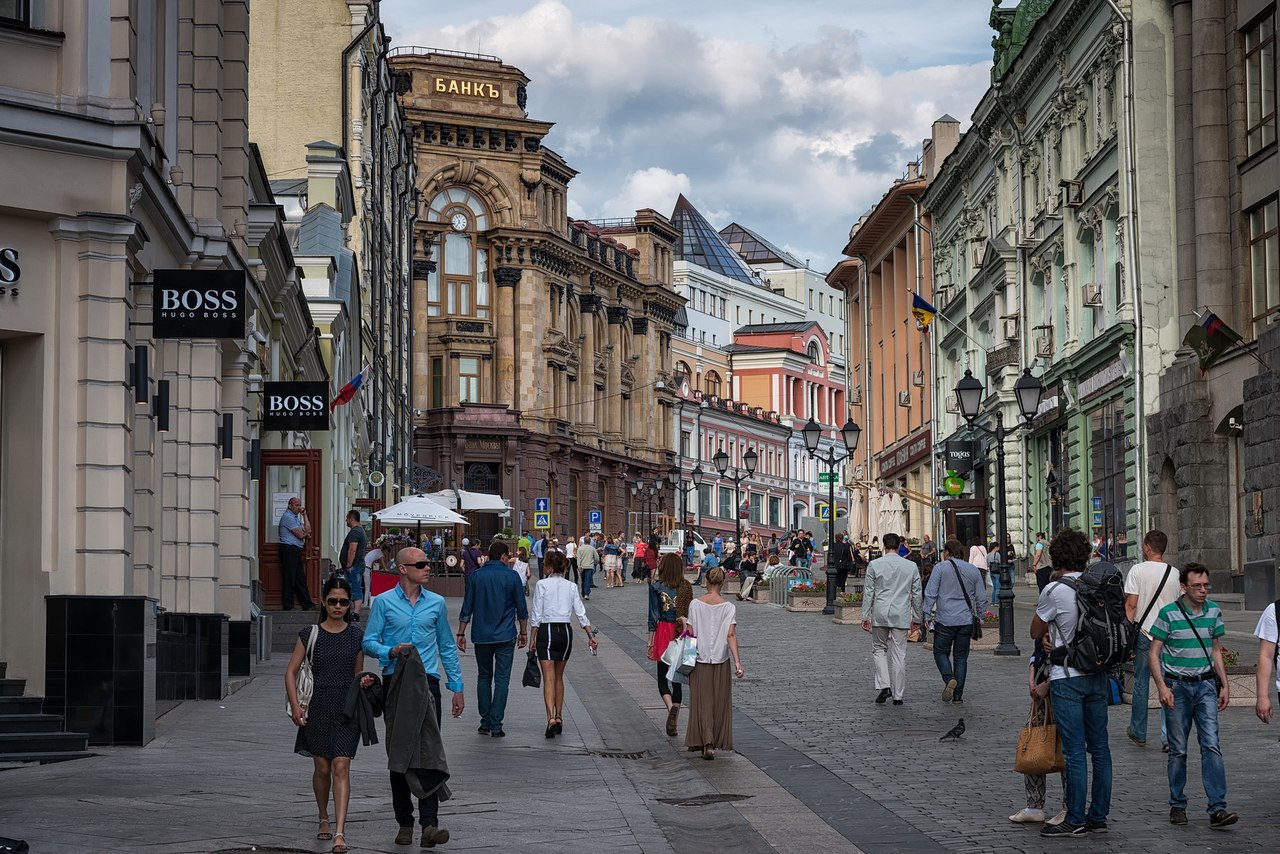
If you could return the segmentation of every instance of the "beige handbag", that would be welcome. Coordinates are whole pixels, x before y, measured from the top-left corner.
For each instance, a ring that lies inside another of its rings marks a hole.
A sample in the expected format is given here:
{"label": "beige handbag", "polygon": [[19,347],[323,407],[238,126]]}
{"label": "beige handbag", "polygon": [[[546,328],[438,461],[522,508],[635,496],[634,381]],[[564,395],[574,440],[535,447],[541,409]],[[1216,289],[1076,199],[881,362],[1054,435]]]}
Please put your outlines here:
{"label": "beige handbag", "polygon": [[1042,702],[1033,704],[1027,722],[1019,736],[1015,758],[1014,771],[1033,776],[1045,775],[1062,771],[1065,766],[1059,734],[1053,719],[1050,701],[1046,698]]}
{"label": "beige handbag", "polygon": [[[299,668],[296,679],[296,690],[299,706],[305,715],[313,695],[314,689],[314,678],[312,668],[312,657],[318,634],[318,625],[313,625],[311,631],[305,655]],[[292,718],[292,708],[288,700],[286,692],[286,714]]]}

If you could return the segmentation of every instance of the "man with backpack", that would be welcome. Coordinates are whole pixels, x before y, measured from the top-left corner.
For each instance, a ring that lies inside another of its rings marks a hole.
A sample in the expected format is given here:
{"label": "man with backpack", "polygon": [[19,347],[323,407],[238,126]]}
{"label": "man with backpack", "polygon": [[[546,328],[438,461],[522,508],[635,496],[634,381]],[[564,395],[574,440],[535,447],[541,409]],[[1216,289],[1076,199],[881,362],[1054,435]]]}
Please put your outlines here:
{"label": "man with backpack", "polygon": [[[1162,558],[1168,543],[1167,534],[1154,529],[1146,533],[1142,543],[1143,561],[1134,565],[1127,574],[1124,585],[1126,614],[1128,619],[1137,623],[1138,632],[1135,643],[1134,674],[1130,723],[1126,731],[1128,738],[1140,747],[1146,747],[1150,669],[1148,663],[1151,644],[1150,628],[1160,610],[1174,602],[1179,596],[1179,572]],[[1167,752],[1167,716],[1161,711],[1161,747]]]}
{"label": "man with backpack", "polygon": [[[1078,530],[1066,528],[1056,533],[1048,549],[1054,566],[1066,573],[1056,582],[1048,584],[1040,594],[1030,633],[1051,654],[1050,687],[1054,717],[1061,738],[1064,762],[1066,820],[1058,825],[1042,827],[1041,837],[1079,837],[1091,832],[1106,832],[1112,789],[1112,768],[1107,729],[1109,688],[1106,667],[1115,665],[1093,653],[1097,638],[1087,618],[1082,625],[1082,613],[1078,598],[1086,588],[1081,576],[1093,553],[1088,539]],[[1085,752],[1092,758],[1092,796],[1086,813],[1085,804],[1089,783]],[[1115,573],[1117,607],[1122,611],[1118,570],[1107,564]],[[1091,574],[1104,565],[1090,567]]]}
{"label": "man with backpack", "polygon": [[1220,608],[1208,598],[1210,587],[1208,569],[1201,563],[1188,563],[1180,573],[1181,598],[1161,609],[1151,627],[1150,667],[1155,677],[1161,704],[1168,712],[1168,733],[1169,751],[1167,769],[1170,792],[1170,824],[1187,825],[1185,784],[1187,741],[1193,721],[1196,727],[1200,748],[1202,781],[1208,801],[1211,828],[1220,829],[1237,823],[1238,815],[1227,810],[1225,769],[1219,741],[1218,714],[1229,704],[1229,687],[1222,658],[1221,638],[1226,632]]}

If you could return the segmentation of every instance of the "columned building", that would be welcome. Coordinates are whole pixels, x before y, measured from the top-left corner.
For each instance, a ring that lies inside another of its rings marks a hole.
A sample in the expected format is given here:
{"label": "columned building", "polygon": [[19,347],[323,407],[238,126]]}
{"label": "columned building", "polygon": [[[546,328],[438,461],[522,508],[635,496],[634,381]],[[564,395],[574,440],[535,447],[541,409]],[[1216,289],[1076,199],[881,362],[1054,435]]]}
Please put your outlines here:
{"label": "columned building", "polygon": [[[512,529],[533,529],[535,499],[550,499],[552,532],[564,537],[586,532],[590,511],[601,511],[605,530],[621,531],[633,504],[629,487],[639,477],[664,483],[673,455],[672,337],[679,329],[684,301],[671,287],[674,250],[679,234],[664,216],[644,209],[631,218],[594,223],[572,221],[567,217],[568,186],[577,173],[543,142],[553,124],[529,118],[526,107],[529,79],[495,57],[399,47],[391,58],[393,84],[412,129],[421,202],[414,234],[413,291],[409,305],[416,344],[414,355],[415,460],[440,472],[446,485],[504,495],[513,505]],[[475,530],[482,538],[499,530],[499,521],[478,517]]]}

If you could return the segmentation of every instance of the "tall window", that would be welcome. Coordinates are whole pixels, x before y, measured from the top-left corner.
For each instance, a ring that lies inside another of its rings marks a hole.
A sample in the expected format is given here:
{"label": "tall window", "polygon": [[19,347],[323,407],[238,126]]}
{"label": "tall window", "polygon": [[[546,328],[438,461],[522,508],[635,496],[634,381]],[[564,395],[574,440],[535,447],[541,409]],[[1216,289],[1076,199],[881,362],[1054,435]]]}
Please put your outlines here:
{"label": "tall window", "polygon": [[437,271],[429,275],[427,285],[428,316],[454,315],[487,319],[491,317],[491,307],[487,249],[481,247],[482,233],[488,229],[488,217],[482,202],[475,194],[461,188],[451,188],[440,193],[433,199],[428,212],[429,220],[448,224],[448,229],[433,243],[433,256],[437,261]]}
{"label": "tall window", "polygon": [[480,359],[475,357],[463,357],[458,360],[458,376],[459,404],[481,402],[481,390]]}
{"label": "tall window", "polygon": [[733,503],[734,495],[733,488],[721,485],[718,490],[718,511],[717,515],[722,518],[731,519],[734,515]]}
{"label": "tall window", "polygon": [[721,396],[721,379],[719,375],[716,371],[712,370],[706,373],[704,377],[704,390],[706,394],[717,396]]}
{"label": "tall window", "polygon": [[1253,311],[1255,322],[1261,322],[1262,318],[1275,311],[1280,305],[1280,262],[1277,257],[1278,244],[1277,219],[1278,200],[1274,198],[1268,202],[1248,212],[1251,274],[1253,290]]}
{"label": "tall window", "polygon": [[1113,400],[1090,412],[1090,501],[1087,510],[1089,514],[1089,526],[1095,534],[1100,535],[1114,543],[1128,542],[1126,455],[1125,439],[1127,435],[1123,400]]}
{"label": "tall window", "polygon": [[680,452],[683,457],[689,457],[691,448],[691,431],[682,431],[681,433]]}
{"label": "tall window", "polygon": [[440,357],[433,357],[431,363],[430,407],[434,409],[442,408],[444,404],[444,360]]}
{"label": "tall window", "polygon": [[701,516],[708,516],[712,515],[712,485],[703,483],[698,487],[699,505],[699,512]]}
{"label": "tall window", "polygon": [[1270,13],[1244,32],[1245,51],[1246,116],[1247,128],[1247,154],[1251,155],[1276,141],[1275,29],[1275,17]]}
{"label": "tall window", "polygon": [[753,524],[763,524],[763,494],[752,492],[749,499],[750,503],[750,519]]}
{"label": "tall window", "polygon": [[769,515],[768,520],[769,527],[781,527],[781,517],[782,499],[774,496],[770,496],[768,508]]}
{"label": "tall window", "polygon": [[693,374],[691,369],[687,363],[682,360],[676,363],[675,369],[675,373],[689,378],[693,378]]}

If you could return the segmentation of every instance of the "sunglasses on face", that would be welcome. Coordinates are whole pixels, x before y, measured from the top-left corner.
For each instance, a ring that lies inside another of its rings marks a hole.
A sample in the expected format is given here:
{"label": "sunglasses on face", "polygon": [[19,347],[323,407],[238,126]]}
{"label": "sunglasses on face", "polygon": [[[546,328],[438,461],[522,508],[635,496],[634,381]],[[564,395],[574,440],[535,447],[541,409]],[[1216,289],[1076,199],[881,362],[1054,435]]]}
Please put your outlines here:
{"label": "sunglasses on face", "polygon": [[424,560],[417,562],[404,564],[408,567],[413,567],[419,569],[424,569],[429,566],[429,562]]}
{"label": "sunglasses on face", "polygon": [[341,606],[345,607],[350,605],[351,600],[347,598],[329,598],[325,600],[327,605],[336,607]]}

